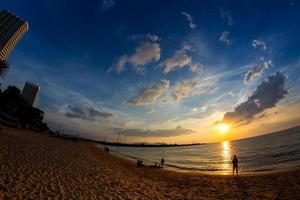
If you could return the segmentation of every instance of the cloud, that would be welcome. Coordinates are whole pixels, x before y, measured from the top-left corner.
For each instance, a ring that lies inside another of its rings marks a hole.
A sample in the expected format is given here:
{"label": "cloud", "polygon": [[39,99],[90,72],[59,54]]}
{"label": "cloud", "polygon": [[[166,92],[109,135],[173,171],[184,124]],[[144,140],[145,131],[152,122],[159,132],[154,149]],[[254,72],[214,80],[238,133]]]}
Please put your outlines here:
{"label": "cloud", "polygon": [[76,106],[71,106],[69,105],[68,107],[70,111],[71,112],[67,112],[65,115],[66,117],[71,118],[80,118],[85,119],[85,114],[82,108],[75,105]]}
{"label": "cloud", "polygon": [[232,97],[237,97],[237,93],[232,91],[229,91],[227,94]]}
{"label": "cloud", "polygon": [[[147,38],[148,37],[150,41],[145,41],[140,43],[138,47],[136,48],[134,53],[130,56],[126,55],[127,54],[123,55],[117,59],[116,60],[113,65],[115,70],[119,73],[123,72],[124,71],[127,64],[131,64],[133,66],[132,69],[137,72],[143,74],[144,74],[146,70],[145,65],[152,62],[158,61],[160,58],[160,51],[161,53],[160,45],[156,42],[151,42],[159,40],[158,36],[149,34],[147,34]],[[107,70],[111,72],[112,69]]]}
{"label": "cloud", "polygon": [[103,112],[91,107],[84,105],[78,106],[80,105],[73,105],[75,106],[68,105],[68,110],[65,114],[66,117],[69,118],[82,119],[90,121],[94,121],[98,118],[106,119],[114,117],[114,115],[113,113]]}
{"label": "cloud", "polygon": [[203,67],[201,64],[192,62],[192,57],[187,54],[187,51],[191,50],[191,47],[188,45],[184,45],[182,49],[178,50],[176,50],[173,56],[169,58],[168,58],[163,62],[159,65],[164,67],[164,73],[166,74],[176,69],[177,68],[182,68],[186,66],[189,66],[191,72],[199,72],[203,71]]}
{"label": "cloud", "polygon": [[220,41],[226,43],[228,45],[230,45],[231,44],[230,35],[229,31],[223,31],[220,36],[219,39]]}
{"label": "cloud", "polygon": [[115,1],[113,0],[103,0],[101,4],[101,11],[105,12],[106,11],[113,7],[115,5]]}
{"label": "cloud", "polygon": [[266,48],[266,43],[262,41],[258,40],[253,40],[252,43],[252,47],[255,49],[266,50],[267,46]]}
{"label": "cloud", "polygon": [[135,71],[143,73],[145,69],[144,66],[144,65],[151,62],[156,61],[158,61],[160,58],[160,52],[161,50],[159,44],[157,43],[144,42],[139,46],[137,47],[134,54],[129,58],[129,62],[134,65],[134,67]]}
{"label": "cloud", "polygon": [[189,67],[190,71],[197,73],[198,73],[202,72],[204,68],[203,65],[202,65],[198,63],[191,63],[189,64],[190,68]]}
{"label": "cloud", "polygon": [[233,17],[231,15],[230,11],[225,11],[221,9],[220,11],[220,15],[223,20],[226,20],[228,26],[232,26],[234,22],[233,21]]}
{"label": "cloud", "polygon": [[263,64],[254,66],[251,67],[249,71],[247,71],[247,72],[244,76],[244,82],[245,84],[249,84],[250,82],[256,78],[261,77],[262,74],[264,70],[270,67],[271,65],[272,67],[272,61],[270,60],[268,61],[263,62]]}
{"label": "cloud", "polygon": [[143,88],[139,91],[138,95],[131,99],[127,101],[128,103],[136,105],[142,105],[155,103],[158,98],[166,92],[169,88],[169,81],[167,80],[161,80],[160,82]]}
{"label": "cloud", "polygon": [[180,126],[178,126],[174,129],[161,129],[153,130],[135,129],[129,129],[117,128],[113,129],[113,131],[115,134],[126,135],[124,136],[143,137],[171,137],[183,135],[190,134],[194,133],[194,131],[189,129],[184,128]]}
{"label": "cloud", "polygon": [[183,12],[180,14],[184,15],[189,22],[189,26],[192,30],[193,29],[197,26],[194,22],[193,18],[190,14],[186,12]]}
{"label": "cloud", "polygon": [[156,36],[158,35],[148,33],[146,36],[147,36],[147,39],[148,37],[151,41],[155,42],[160,40],[159,36]]}
{"label": "cloud", "polygon": [[182,81],[178,82],[171,94],[171,96],[172,100],[176,101],[180,101],[182,99],[187,97],[192,94],[200,94],[204,92],[205,92],[205,90],[201,88],[197,87],[197,82],[196,80],[192,80],[190,81]]}
{"label": "cloud", "polygon": [[149,33],[145,34],[139,34],[133,35],[129,37],[130,39],[135,41],[138,40],[147,41],[156,42],[160,40],[161,40],[159,36],[158,36],[154,34]]}
{"label": "cloud", "polygon": [[111,113],[106,112],[102,112],[93,108],[89,108],[88,110],[90,118],[91,117],[100,117],[107,118],[115,116]]}
{"label": "cloud", "polygon": [[115,71],[116,69],[117,73],[120,73],[124,71],[125,67],[125,65],[126,65],[128,61],[128,56],[126,55],[122,55],[124,56],[119,57],[116,61],[114,65],[115,67]]}
{"label": "cloud", "polygon": [[195,107],[195,108],[190,109],[190,112],[197,112],[198,110],[199,109]]}
{"label": "cloud", "polygon": [[279,72],[274,75],[268,76],[266,80],[261,83],[256,89],[250,97],[244,102],[235,107],[234,111],[225,113],[222,121],[215,122],[217,123],[229,123],[237,125],[241,125],[246,123],[250,123],[254,118],[254,116],[264,111],[269,108],[275,107],[278,102],[285,97],[288,92],[284,87],[285,83],[286,77]]}
{"label": "cloud", "polygon": [[165,73],[169,73],[171,71],[175,70],[177,68],[181,68],[191,63],[192,62],[192,58],[191,57],[187,55],[186,51],[183,47],[183,49],[178,50],[174,53],[173,57],[169,58],[163,62],[163,64],[165,67],[164,71]]}

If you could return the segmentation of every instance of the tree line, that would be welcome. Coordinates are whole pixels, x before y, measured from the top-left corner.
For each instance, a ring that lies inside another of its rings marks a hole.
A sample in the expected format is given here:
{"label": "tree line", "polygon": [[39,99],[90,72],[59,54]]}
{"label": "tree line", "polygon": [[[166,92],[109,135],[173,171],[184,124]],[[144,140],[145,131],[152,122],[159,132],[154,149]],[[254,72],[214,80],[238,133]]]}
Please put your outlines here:
{"label": "tree line", "polygon": [[30,128],[39,131],[49,131],[48,125],[44,122],[43,123],[44,116],[44,112],[41,110],[37,108],[33,107],[22,97],[21,90],[15,86],[8,86],[6,90],[2,92],[0,89],[0,110],[4,113],[11,117],[15,118],[19,120],[19,123],[22,128]]}

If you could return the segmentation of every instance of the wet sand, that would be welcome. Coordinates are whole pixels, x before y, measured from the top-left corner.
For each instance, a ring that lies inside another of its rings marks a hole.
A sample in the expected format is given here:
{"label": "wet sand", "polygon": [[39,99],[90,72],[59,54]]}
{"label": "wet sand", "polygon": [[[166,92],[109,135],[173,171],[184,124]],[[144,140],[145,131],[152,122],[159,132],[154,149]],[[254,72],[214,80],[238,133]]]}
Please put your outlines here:
{"label": "wet sand", "polygon": [[284,172],[262,175],[249,175],[236,178],[229,176],[208,175],[189,173],[180,173],[166,170],[149,168],[136,168],[135,163],[125,159],[106,153],[98,148],[93,144],[69,141],[29,131],[21,131],[3,127],[0,131],[0,199],[300,199],[300,168]]}

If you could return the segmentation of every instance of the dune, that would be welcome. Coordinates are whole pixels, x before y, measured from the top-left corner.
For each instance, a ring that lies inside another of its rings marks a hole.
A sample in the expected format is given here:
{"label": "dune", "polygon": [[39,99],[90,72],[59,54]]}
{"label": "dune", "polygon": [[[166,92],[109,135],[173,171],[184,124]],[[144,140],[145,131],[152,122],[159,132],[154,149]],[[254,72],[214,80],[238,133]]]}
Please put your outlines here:
{"label": "dune", "polygon": [[300,169],[296,168],[288,171],[261,175],[245,175],[235,179],[231,176],[209,175],[194,173],[181,173],[161,169],[145,168],[137,168],[133,162],[105,152],[90,143],[76,142],[50,137],[44,134],[34,132],[27,130],[18,130],[10,128],[1,128],[0,133],[0,199],[300,199]]}

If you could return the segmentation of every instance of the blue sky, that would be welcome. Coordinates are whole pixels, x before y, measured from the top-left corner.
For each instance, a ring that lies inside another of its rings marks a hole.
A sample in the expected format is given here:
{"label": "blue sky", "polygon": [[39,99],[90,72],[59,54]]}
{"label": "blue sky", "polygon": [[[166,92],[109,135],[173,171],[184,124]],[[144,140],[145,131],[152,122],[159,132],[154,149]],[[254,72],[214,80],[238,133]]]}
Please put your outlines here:
{"label": "blue sky", "polygon": [[[11,1],[5,0],[0,3],[0,9],[7,9],[29,22],[30,29],[14,50],[8,60],[10,64],[10,71],[3,81],[2,88],[12,83],[22,88],[26,80],[41,85],[41,91],[37,106],[45,111],[45,119],[53,128],[62,129],[69,133],[78,133],[85,136],[112,139],[120,137],[129,141],[170,142],[203,142],[217,141],[226,138],[233,139],[252,136],[300,124],[299,114],[295,113],[291,116],[288,112],[299,108],[300,81],[299,77],[300,65],[299,38],[300,4],[295,1],[176,1],[153,1],[147,0],[125,1],[116,0],[74,1]],[[233,128],[228,136],[220,135],[215,129],[216,123],[229,123]]]}

